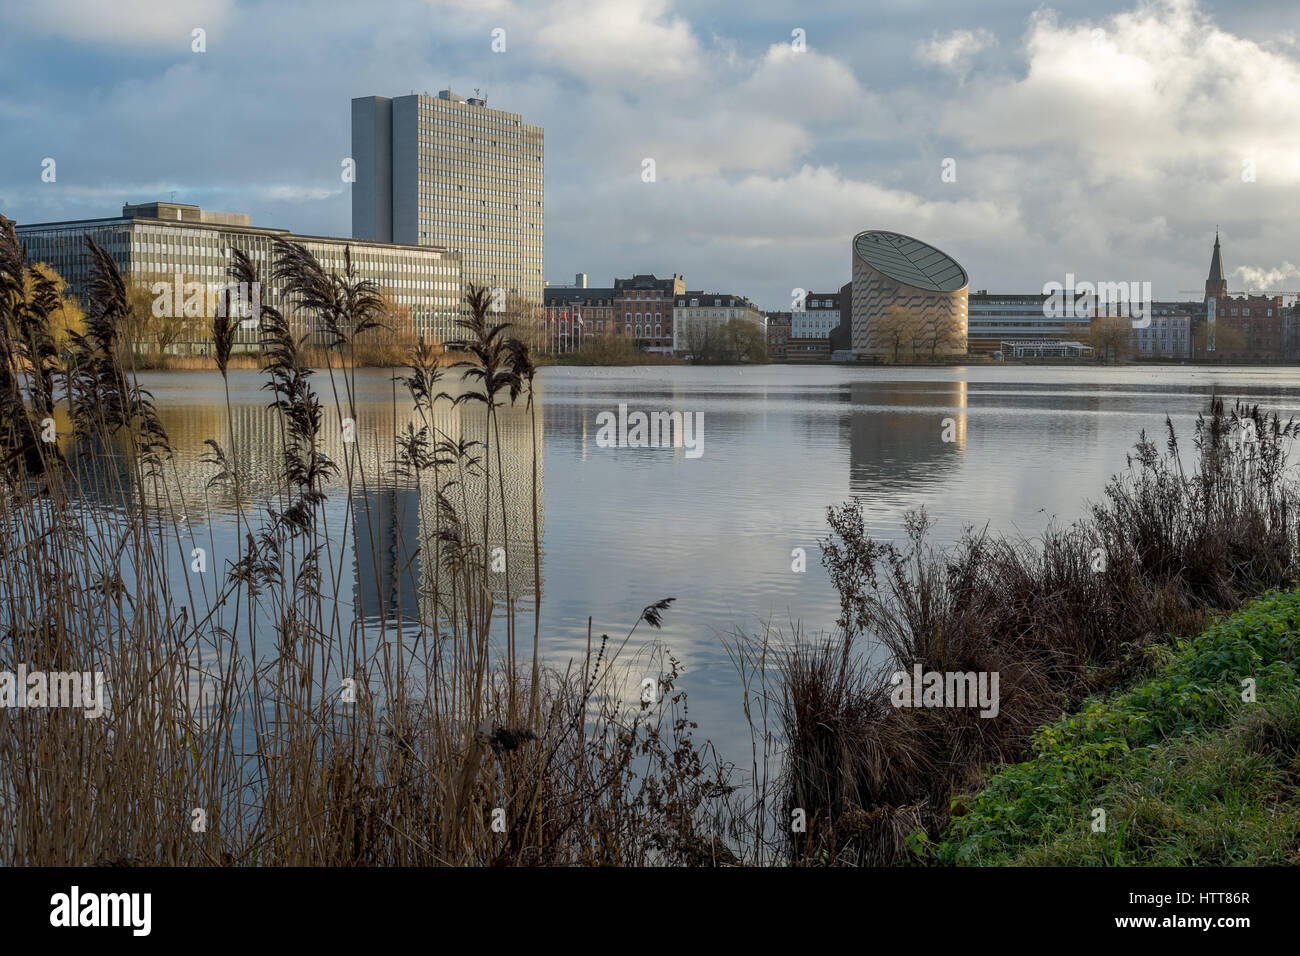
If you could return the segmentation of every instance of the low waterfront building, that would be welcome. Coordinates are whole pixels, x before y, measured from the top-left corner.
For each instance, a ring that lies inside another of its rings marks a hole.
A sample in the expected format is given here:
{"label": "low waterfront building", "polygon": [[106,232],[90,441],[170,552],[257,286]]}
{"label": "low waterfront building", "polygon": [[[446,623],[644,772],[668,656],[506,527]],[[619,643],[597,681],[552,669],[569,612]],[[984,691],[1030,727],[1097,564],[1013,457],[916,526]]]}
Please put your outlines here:
{"label": "low waterfront building", "polygon": [[1019,359],[1034,358],[1075,359],[1092,357],[1094,353],[1093,347],[1077,341],[1060,341],[1052,339],[1034,339],[1030,340],[1008,341],[1001,342],[999,350],[1001,357]]}
{"label": "low waterfront building", "polygon": [[[413,334],[441,342],[455,337],[462,292],[459,255],[439,247],[301,235],[286,230],[251,226],[249,215],[216,212],[185,203],[124,204],[121,216],[16,226],[29,262],[47,262],[69,283],[70,291],[85,303],[87,284],[91,275],[91,257],[83,237],[88,235],[112,257],[125,282],[153,291],[157,283],[186,286],[169,294],[191,302],[190,287],[205,290],[203,315],[186,314],[185,332],[172,347],[204,348],[210,340],[211,304],[219,298],[213,291],[229,282],[230,249],[245,251],[259,269],[262,300],[283,309],[282,283],[271,274],[276,237],[301,243],[328,270],[343,271],[346,251],[359,278],[373,280],[392,304],[410,314]],[[259,338],[258,328],[240,324],[236,348],[256,349]],[[320,331],[306,327],[306,317],[289,309],[290,325],[301,335]]]}

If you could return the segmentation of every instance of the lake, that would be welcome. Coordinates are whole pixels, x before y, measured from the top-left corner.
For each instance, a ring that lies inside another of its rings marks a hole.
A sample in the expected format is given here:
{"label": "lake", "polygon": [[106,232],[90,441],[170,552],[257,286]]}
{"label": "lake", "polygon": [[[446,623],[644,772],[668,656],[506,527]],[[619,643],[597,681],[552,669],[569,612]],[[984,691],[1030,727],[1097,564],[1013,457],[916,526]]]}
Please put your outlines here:
{"label": "lake", "polygon": [[[1257,402],[1286,416],[1300,414],[1300,386],[1291,368],[1075,367],[872,368],[768,366],[736,367],[546,368],[538,374],[536,422],[541,508],[541,643],[544,656],[558,665],[585,652],[588,625],[621,641],[643,607],[665,596],[676,598],[658,634],[642,623],[632,641],[658,636],[683,664],[692,717],[727,757],[748,763],[749,734],[741,709],[740,682],[721,640],[739,628],[756,633],[769,621],[788,635],[795,624],[811,635],[832,631],[839,604],[819,561],[827,507],[860,496],[874,535],[897,539],[905,512],[923,506],[935,521],[934,543],[945,544],[970,525],[1034,537],[1051,521],[1067,525],[1098,498],[1144,428],[1162,442],[1167,414],[1190,449],[1192,423],[1213,394]],[[215,469],[202,461],[205,438],[227,439],[224,389],[217,373],[144,373],[174,447],[182,489],[177,499],[197,540],[208,540],[215,568],[234,551],[234,503],[206,486]],[[371,619],[416,590],[399,584],[410,571],[381,544],[403,528],[416,538],[422,518],[418,503],[372,488],[352,492],[371,526],[369,539],[357,532],[339,560],[352,561],[352,592],[337,597]],[[409,402],[386,370],[357,372],[356,443],[361,456],[379,470],[395,457],[393,431],[409,420]],[[258,372],[230,373],[240,467],[257,481],[274,473],[274,427]],[[599,440],[601,413],[619,414],[620,404],[631,411],[699,414],[695,447],[613,447]],[[532,548],[511,545],[511,583],[531,640]],[[509,466],[505,494],[513,525],[526,532],[532,514],[527,467]],[[534,427],[526,409],[502,414],[507,460],[525,458]],[[329,378],[321,373],[311,379],[327,407],[326,452],[339,461],[344,456]],[[472,436],[482,408],[466,404],[444,424],[449,431]],[[806,551],[806,573],[791,571],[796,547]],[[366,538],[382,561],[356,560]],[[339,482],[327,507],[337,507],[347,490]]]}

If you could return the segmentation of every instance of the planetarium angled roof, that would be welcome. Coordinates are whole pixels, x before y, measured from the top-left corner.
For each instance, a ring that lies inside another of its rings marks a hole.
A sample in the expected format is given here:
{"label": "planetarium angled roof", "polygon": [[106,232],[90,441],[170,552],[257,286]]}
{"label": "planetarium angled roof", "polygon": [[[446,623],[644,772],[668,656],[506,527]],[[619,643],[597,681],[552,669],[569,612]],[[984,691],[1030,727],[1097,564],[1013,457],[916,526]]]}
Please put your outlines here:
{"label": "planetarium angled roof", "polygon": [[887,231],[867,231],[857,235],[853,241],[856,254],[878,271],[897,281],[919,289],[940,292],[955,292],[968,285],[968,274],[952,257],[925,243],[910,237]]}

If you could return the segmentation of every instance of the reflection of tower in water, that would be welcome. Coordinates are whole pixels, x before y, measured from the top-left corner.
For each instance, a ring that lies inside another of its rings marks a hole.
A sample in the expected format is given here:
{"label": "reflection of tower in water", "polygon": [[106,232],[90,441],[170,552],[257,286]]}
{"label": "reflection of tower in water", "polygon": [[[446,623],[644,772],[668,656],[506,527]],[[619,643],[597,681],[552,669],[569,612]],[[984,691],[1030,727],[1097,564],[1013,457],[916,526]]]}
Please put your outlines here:
{"label": "reflection of tower in water", "polygon": [[[497,409],[502,475],[498,477],[497,449],[492,442],[472,446],[468,457],[479,459],[475,466],[444,466],[424,473],[420,484],[394,474],[395,444],[385,456],[384,483],[364,489],[353,486],[353,540],[358,611],[368,620],[402,618],[430,623],[438,616],[433,596],[439,594],[445,614],[454,580],[445,563],[446,545],[437,539],[440,519],[435,491],[439,482],[456,513],[466,538],[476,546],[476,560],[484,560],[483,527],[486,507],[489,520],[486,543],[487,561],[506,570],[489,574],[497,606],[504,605],[507,577],[511,599],[519,605],[532,599],[535,591],[533,539],[533,452],[537,455],[537,521],[539,537],[543,521],[542,416],[537,415],[537,443],[534,450],[529,412],[522,405]],[[434,411],[429,442],[484,442],[484,415],[482,405],[438,403]],[[358,421],[358,445],[375,443],[364,438],[372,424]],[[417,430],[425,423],[415,415],[403,416],[397,425],[404,428],[408,420]],[[391,418],[374,430],[392,436]],[[484,462],[490,455],[488,477],[485,485]],[[505,520],[501,516],[503,487]]]}
{"label": "reflection of tower in water", "polygon": [[[536,463],[537,558],[541,558],[541,538],[544,526],[543,441],[544,428],[541,408],[537,408],[535,444],[531,412],[522,404],[498,408],[496,434],[486,440],[486,447],[475,445],[472,454],[481,460],[474,469],[454,476],[457,483],[446,491],[468,539],[479,546],[475,558],[483,560],[483,524],[487,508],[486,558],[490,566],[489,581],[498,609],[504,606],[508,581],[510,598],[520,608],[536,598],[533,538],[534,521],[533,482],[534,455]],[[421,491],[419,518],[421,545],[419,578],[426,598],[421,607],[426,620],[433,614],[432,597],[435,589],[444,596],[450,592],[452,577],[444,562],[436,536],[438,519],[432,477]],[[483,405],[468,404],[453,411],[442,409],[437,426],[453,440],[485,441]]]}
{"label": "reflection of tower in water", "polygon": [[849,398],[853,407],[847,423],[850,452],[850,491],[855,494],[906,491],[941,480],[956,464],[958,454],[965,450],[967,414],[966,382],[915,383],[861,382],[850,385]]}
{"label": "reflection of tower in water", "polygon": [[356,614],[366,620],[395,617],[399,611],[403,619],[414,619],[419,615],[418,568],[417,546],[420,541],[420,493],[417,487],[387,487],[352,496],[356,572]]}
{"label": "reflection of tower in water", "polygon": [[[434,584],[446,592],[451,575],[436,566],[438,521],[434,473],[426,470],[420,484],[397,473],[397,433],[410,423],[417,431],[426,423],[409,403],[366,402],[356,405],[355,422],[346,426],[338,407],[323,397],[319,451],[340,468],[325,488],[326,500],[321,506],[334,554],[354,564],[353,585],[357,613],[370,621],[381,617],[432,620]],[[480,464],[466,473],[457,472],[448,494],[473,542],[482,547],[484,509],[490,499],[487,553],[495,549],[507,572],[493,574],[491,582],[498,604],[504,603],[507,575],[512,599],[521,604],[534,596],[533,503],[533,456],[536,452],[537,522],[540,535],[544,507],[542,453],[544,422],[541,406],[536,409],[536,447],[531,414],[523,400],[497,409],[503,481],[498,479],[497,447],[474,445],[470,453]],[[163,406],[159,411],[177,456],[165,469],[173,498],[197,522],[205,508],[230,515],[237,500],[230,482],[208,483],[219,469],[203,461],[209,437],[217,441],[243,477],[240,496],[249,522],[255,527],[268,502],[282,510],[283,435],[279,415],[261,402],[234,403],[228,419],[225,405]],[[439,401],[434,405],[430,441],[485,441],[483,405]],[[481,460],[490,454],[490,488],[484,485]],[[130,488],[134,472],[122,463],[120,482]],[[454,477],[445,467],[438,476],[443,483]],[[350,504],[352,513],[345,526],[343,508]],[[502,485],[504,489],[505,527],[502,522]],[[217,553],[218,564],[233,556]]]}

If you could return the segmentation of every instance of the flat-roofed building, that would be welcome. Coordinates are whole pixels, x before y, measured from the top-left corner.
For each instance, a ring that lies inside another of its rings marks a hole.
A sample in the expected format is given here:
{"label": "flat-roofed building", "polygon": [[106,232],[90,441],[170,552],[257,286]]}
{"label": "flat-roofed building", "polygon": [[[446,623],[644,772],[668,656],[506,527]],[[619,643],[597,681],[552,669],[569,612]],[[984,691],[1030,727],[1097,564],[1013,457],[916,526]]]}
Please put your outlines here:
{"label": "flat-roofed building", "polygon": [[504,304],[519,327],[512,333],[527,336],[529,323],[540,325],[544,283],[544,129],[523,123],[520,114],[489,108],[482,97],[465,98],[444,89],[436,97],[421,93],[393,98],[370,96],[352,99],[352,148],[356,177],[351,194],[354,237],[401,244],[442,247],[460,252],[464,283],[504,291]]}
{"label": "flat-roofed building", "polygon": [[1020,359],[1033,358],[1071,359],[1088,358],[1094,356],[1094,348],[1084,342],[1049,339],[1031,339],[1020,341],[1005,341],[1000,344],[999,352],[1002,357]]}
{"label": "flat-roofed building", "polygon": [[[970,353],[993,353],[1001,350],[1003,341],[1076,341],[1087,338],[1090,331],[1093,309],[1084,307],[1082,299],[1078,308],[1048,309],[1049,296],[1043,293],[992,293],[982,290],[968,295],[968,349]],[[1055,316],[1049,315],[1052,311],[1063,313]]]}
{"label": "flat-roofed building", "polygon": [[[458,316],[462,294],[459,256],[443,248],[295,234],[287,230],[251,226],[248,214],[219,213],[183,203],[124,204],[122,216],[20,225],[16,228],[29,262],[48,262],[68,283],[72,292],[85,302],[92,261],[83,237],[88,235],[109,253],[126,282],[153,291],[158,282],[180,287],[170,291],[179,305],[200,301],[191,295],[196,288],[204,290],[202,315],[185,313],[185,331],[174,347],[201,347],[210,340],[210,320],[219,296],[216,291],[229,282],[230,249],[237,248],[248,254],[259,269],[262,299],[288,313],[291,325],[300,335],[318,331],[305,326],[306,317],[284,307],[281,282],[271,275],[276,237],[300,243],[328,270],[343,271],[346,250],[359,277],[373,280],[393,304],[410,312],[413,334],[444,339]],[[240,350],[257,349],[260,334],[256,327],[240,324],[235,347]]]}
{"label": "flat-roofed building", "polygon": [[1154,360],[1189,360],[1192,356],[1192,327],[1193,317],[1191,312],[1164,304],[1152,303],[1149,325],[1131,328],[1130,333],[1131,356],[1135,358]]}

